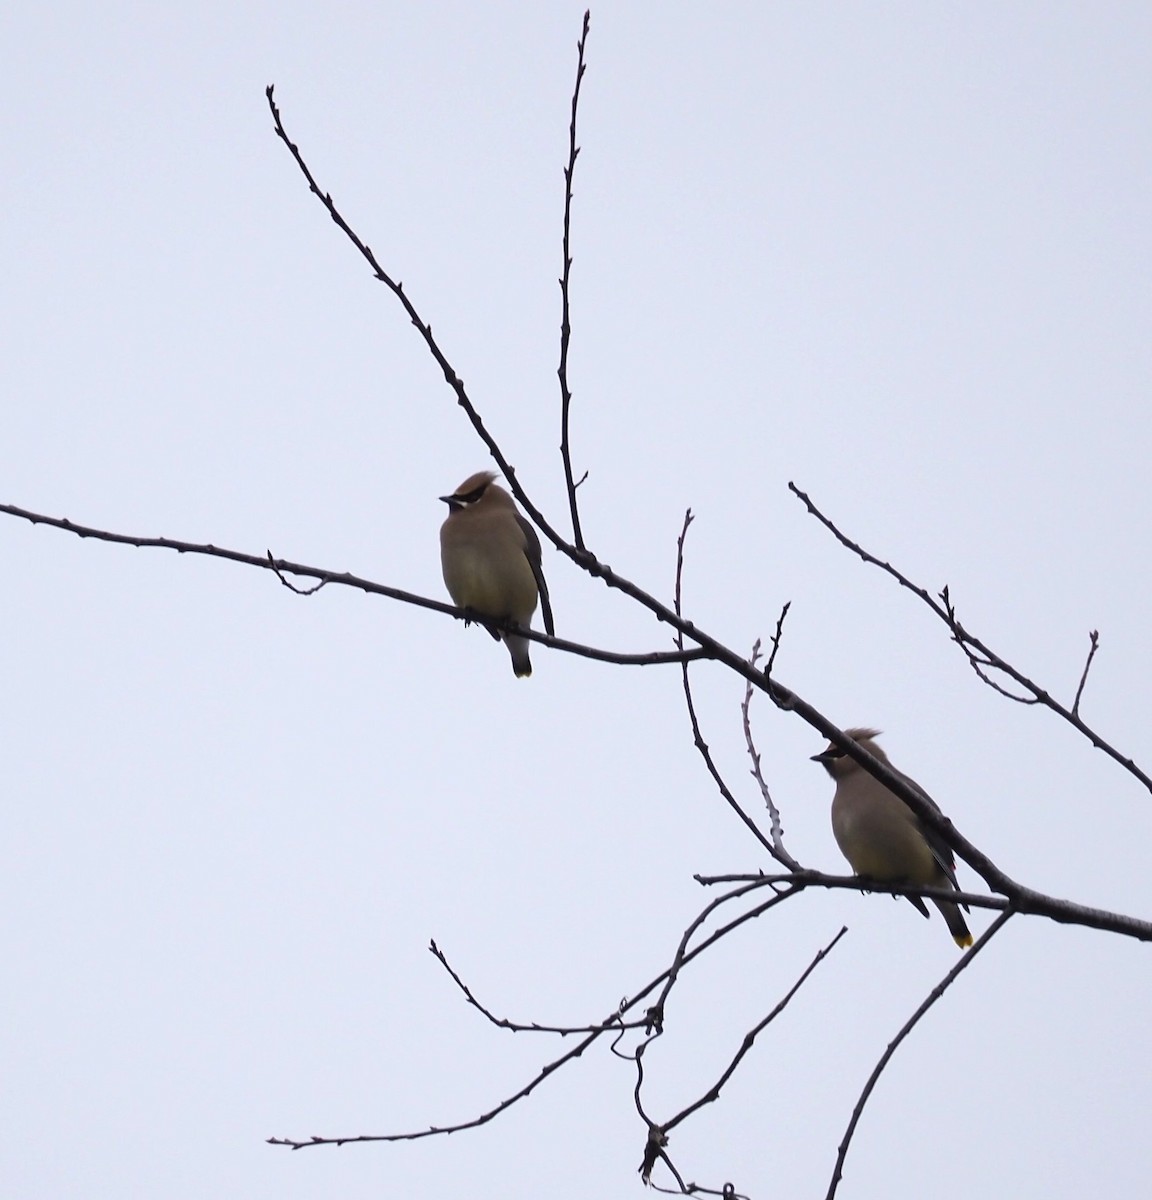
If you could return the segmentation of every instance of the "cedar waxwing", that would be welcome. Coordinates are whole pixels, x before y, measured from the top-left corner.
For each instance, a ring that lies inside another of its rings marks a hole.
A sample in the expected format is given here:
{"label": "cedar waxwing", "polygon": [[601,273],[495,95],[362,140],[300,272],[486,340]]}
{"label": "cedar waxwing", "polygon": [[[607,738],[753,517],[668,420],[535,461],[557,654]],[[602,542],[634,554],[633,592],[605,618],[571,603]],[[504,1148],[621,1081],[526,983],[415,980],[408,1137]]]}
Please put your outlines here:
{"label": "cedar waxwing", "polygon": [[[553,615],[542,569],[542,547],[536,531],[518,511],[511,496],[494,482],[495,473],[483,470],[469,477],[450,495],[439,498],[448,504],[450,512],[440,530],[442,569],[445,583],[455,605],[489,618],[511,621],[528,628],[539,597],[547,634],[554,635]],[[510,652],[514,673],[518,678],[532,675],[528,639],[512,634],[492,634],[505,642]]]}
{"label": "cedar waxwing", "polygon": [[[866,879],[959,889],[952,852],[937,832],[926,827],[900,798],[833,743],[811,759],[822,764],[836,783],[831,813],[834,838],[856,875]],[[874,741],[879,731],[864,728],[846,730],[847,735],[889,768],[939,812],[939,807],[916,782],[893,767],[885,753]],[[933,898],[958,946],[964,948],[972,944],[973,938],[956,903]],[[927,918],[929,913],[921,897],[907,897]]]}

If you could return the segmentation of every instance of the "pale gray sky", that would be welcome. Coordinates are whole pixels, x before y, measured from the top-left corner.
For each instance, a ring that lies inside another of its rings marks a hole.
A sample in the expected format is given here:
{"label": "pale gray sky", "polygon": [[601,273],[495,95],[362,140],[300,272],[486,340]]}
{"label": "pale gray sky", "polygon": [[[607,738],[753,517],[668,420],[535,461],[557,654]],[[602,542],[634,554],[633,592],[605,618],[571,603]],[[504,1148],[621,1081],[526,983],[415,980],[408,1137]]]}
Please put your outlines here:
{"label": "pale gray sky", "polygon": [[[1070,702],[1093,627],[1102,635],[1083,715],[1148,769],[1149,386],[1152,381],[1152,13],[1145,4],[917,4],[600,4],[594,8],[574,214],[573,440],[589,545],[617,570],[668,599],[683,509],[694,508],[684,595],[691,619],[745,652],[793,601],[778,675],[836,721],[882,727],[886,749],[1003,868],[1025,883],[1088,903],[1149,917],[1152,796],[1048,714],[1008,704],[978,682],[926,608],[841,550],[785,490],[793,479],[853,536],[933,590],[949,583],[964,622],[1040,683]],[[100,543],[0,519],[4,837],[0,841],[2,1190],[6,1197],[513,1198],[636,1194],[643,1139],[628,1066],[597,1051],[485,1130],[411,1145],[284,1151],[266,1136],[390,1132],[471,1118],[523,1083],[561,1046],[493,1030],[463,1003],[425,948],[433,936],[484,1001],[512,1018],[579,1023],[597,1019],[664,967],[704,896],[690,875],[767,865],[717,796],[692,748],[675,670],[613,668],[538,649],[526,683],[481,630],[334,586],[300,600],[264,571]],[[272,129],[262,90],[273,81],[290,132],[346,215],[418,304],[531,494],[563,528],[556,378],[563,159],[581,4],[29,4],[0,15],[2,501],[105,528],[281,555],[440,597],[437,497],[489,462],[408,321],[311,197]],[[1020,919],[1001,934],[896,1055],[858,1129],[841,1197],[1136,1195],[1149,1175],[1148,948],[1119,938]],[[677,1131],[670,1147],[687,1178],[764,1197],[821,1196],[858,1089],[891,1036],[957,957],[944,926],[884,897],[809,894],[747,928],[684,977],[647,1063],[649,1111],[662,1120],[699,1094],[842,922],[850,933],[712,1106]],[[793,853],[807,864],[840,871],[814,733],[760,702],[756,730]],[[619,649],[669,648],[667,629],[546,553],[559,634]],[[736,680],[706,666],[695,677],[706,738],[750,806]]]}

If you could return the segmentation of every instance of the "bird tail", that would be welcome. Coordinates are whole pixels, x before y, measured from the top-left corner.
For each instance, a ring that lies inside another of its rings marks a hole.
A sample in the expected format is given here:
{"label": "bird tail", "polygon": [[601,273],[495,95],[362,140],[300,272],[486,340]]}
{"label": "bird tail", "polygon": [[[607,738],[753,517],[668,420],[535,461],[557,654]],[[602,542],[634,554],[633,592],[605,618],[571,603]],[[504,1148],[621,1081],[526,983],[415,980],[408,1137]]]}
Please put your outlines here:
{"label": "bird tail", "polygon": [[962,949],[969,947],[973,942],[973,937],[957,904],[949,901],[932,898],[933,902],[941,913],[957,945]]}
{"label": "bird tail", "polygon": [[510,653],[514,673],[517,678],[523,678],[530,677],[532,673],[529,651],[530,643],[528,639],[512,634],[505,634],[503,639]]}

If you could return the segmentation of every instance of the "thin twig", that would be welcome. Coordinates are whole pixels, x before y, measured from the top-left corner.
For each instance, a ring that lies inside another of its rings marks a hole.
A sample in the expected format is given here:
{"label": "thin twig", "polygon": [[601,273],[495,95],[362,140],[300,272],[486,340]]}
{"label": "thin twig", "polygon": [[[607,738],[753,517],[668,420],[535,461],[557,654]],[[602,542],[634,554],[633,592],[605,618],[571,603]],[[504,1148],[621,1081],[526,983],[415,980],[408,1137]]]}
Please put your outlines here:
{"label": "thin twig", "polygon": [[946,614],[946,622],[952,634],[952,640],[958,645],[977,677],[991,689],[1010,701],[1026,706],[1037,705],[1042,702],[1036,695],[1021,695],[1010,690],[991,676],[988,671],[998,669],[997,664],[987,657],[978,653],[966,641],[962,635],[962,628],[952,601],[949,587],[945,585],[939,593],[940,603]]}
{"label": "thin twig", "polygon": [[582,552],[585,548],[578,509],[577,490],[578,485],[574,480],[570,454],[569,423],[571,396],[568,377],[568,357],[571,333],[570,316],[570,274],[572,263],[570,244],[572,191],[574,173],[579,150],[576,141],[577,114],[581,85],[586,68],[584,54],[590,26],[590,11],[585,11],[581,36],[578,43],[578,63],[571,103],[568,163],[564,170],[565,190],[562,245],[563,269],[560,284],[562,303],[560,354],[558,373],[561,392],[561,452],[573,531],[573,543]]}
{"label": "thin twig", "polygon": [[[637,1075],[633,1093],[634,1104],[647,1130],[646,1140],[639,1172],[645,1185],[660,1193],[670,1195],[714,1195],[729,1200],[748,1200],[736,1192],[732,1184],[727,1183],[719,1190],[694,1183],[687,1183],[667,1151],[668,1140],[665,1127],[654,1122],[644,1110],[641,1094],[644,1076],[642,1056],[650,1043],[646,1043],[638,1048],[634,1056]],[[676,1182],[676,1189],[668,1188],[652,1182],[651,1175],[657,1161],[662,1161]]]}
{"label": "thin twig", "polygon": [[[658,1125],[648,1117],[644,1109],[641,1095],[644,1077],[643,1058],[646,1043],[638,1047],[632,1058],[636,1068],[636,1079],[633,1091],[633,1102],[639,1116],[645,1124],[647,1131],[646,1141],[639,1172],[644,1183],[648,1184],[655,1162],[662,1157],[666,1139]],[[682,1188],[683,1182],[676,1173],[675,1168],[670,1166]]]}
{"label": "thin twig", "polygon": [[825,1200],[833,1200],[841,1178],[843,1165],[856,1128],[865,1106],[880,1076],[898,1047],[925,1014],[948,989],[962,971],[968,968],[976,955],[984,949],[990,940],[1004,925],[1013,914],[1011,910],[1002,913],[932,991],[889,1044],[868,1079],[854,1109],[838,1151],[833,1173]]}
{"label": "thin twig", "polygon": [[664,985],[656,1001],[648,1010],[648,1022],[657,1035],[663,1031],[663,1019],[667,999],[678,978],[683,964],[689,960],[688,944],[692,936],[718,908],[764,886],[764,880],[757,878],[710,902],[689,924],[684,931],[679,942],[671,965],[668,970]]}
{"label": "thin twig", "polygon": [[706,1093],[683,1109],[661,1127],[665,1135],[688,1117],[705,1105],[716,1101],[723,1087],[734,1073],[740,1062],[750,1050],[758,1036],[788,1005],[819,964],[827,957],[838,942],[848,931],[844,925],[827,946],[819,951],[808,966],[785,995],[761,1021],[746,1033],[737,1052],[716,1082]]}
{"label": "thin twig", "polygon": [[1090,639],[1090,647],[1079,683],[1071,710],[1072,714],[1078,716],[1080,703],[1091,666],[1099,645],[1099,635],[1097,630],[1092,630],[1089,635]]}
{"label": "thin twig", "polygon": [[[305,1139],[268,1137],[267,1143],[297,1150],[314,1146],[359,1143],[412,1141],[432,1136],[445,1135],[483,1126],[532,1093],[541,1084],[568,1063],[578,1058],[605,1033],[616,1031],[615,1014],[613,1018],[587,1035],[569,1051],[545,1064],[527,1084],[478,1117],[451,1125],[435,1126],[405,1133],[332,1137],[315,1136]],[[757,918],[777,905],[802,891],[803,887],[793,887],[773,895],[770,899],[739,915],[707,936],[692,950],[684,954],[681,967],[694,961],[738,927]],[[667,979],[668,973],[666,969],[629,998],[621,1002],[615,1013],[621,1017],[645,1000]]]}
{"label": "thin twig", "polygon": [[718,1192],[692,1185],[685,1185],[667,1150],[669,1132],[705,1105],[717,1101],[723,1088],[750,1050],[759,1035],[788,1005],[819,964],[824,960],[848,930],[843,926],[829,944],[817,953],[812,961],[784,996],[763,1019],[744,1035],[739,1048],[715,1083],[702,1095],[666,1122],[658,1125],[645,1113],[641,1098],[643,1077],[642,1056],[649,1042],[639,1048],[636,1055],[637,1075],[634,1097],[636,1108],[648,1128],[644,1157],[640,1170],[645,1183],[649,1183],[651,1173],[656,1161],[663,1161],[676,1180],[682,1194],[705,1192],[725,1196],[737,1196],[730,1183]]}
{"label": "thin twig", "polygon": [[306,597],[316,594],[330,581],[324,578],[310,588],[302,588],[293,584],[280,569],[271,551],[267,550],[267,565],[277,576],[282,585],[297,595]]}
{"label": "thin twig", "polygon": [[[771,840],[765,836],[753,820],[743,809],[721,775],[703,738],[695,708],[688,669],[686,662],[682,668],[682,683],[695,746],[725,801],[766,850],[785,865],[793,868],[797,865],[789,856],[781,858]],[[677,541],[677,552],[674,591],[674,610],[677,617],[682,617],[682,586],[685,543],[688,529],[694,519],[691,509],[687,509],[681,531]],[[678,650],[682,651],[684,646],[683,634],[678,630],[675,639]]]}
{"label": "thin twig", "polygon": [[[770,834],[776,859],[793,870],[800,870],[800,864],[792,857],[783,844],[783,832],[780,814],[761,771],[761,759],[752,734],[750,712],[753,689],[751,683],[746,683],[745,694],[741,707],[742,717],[747,749],[752,762],[751,774],[759,787],[770,817]],[[760,656],[760,642],[758,638],[754,645],[750,660],[755,666]],[[786,605],[777,626],[777,636],[772,654],[774,658],[781,627],[788,606]],[[771,658],[764,674],[770,674]]]}
{"label": "thin twig", "polygon": [[790,609],[791,601],[787,601],[783,606],[777,622],[775,632],[772,638],[773,647],[764,671],[765,676],[771,678],[775,662],[781,643],[784,622]]}
{"label": "thin twig", "polygon": [[314,1146],[329,1145],[341,1146],[346,1144],[414,1141],[434,1136],[446,1135],[484,1126],[528,1096],[563,1065],[579,1057],[601,1034],[593,1032],[565,1054],[547,1064],[522,1088],[476,1118],[445,1126],[431,1126],[425,1129],[396,1134],[362,1135],[338,1137],[313,1136],[305,1140],[273,1137],[266,1139],[267,1144],[298,1150]]}
{"label": "thin twig", "polygon": [[647,1021],[624,1022],[619,1009],[603,1021],[581,1026],[552,1026],[535,1023],[517,1023],[505,1018],[498,1017],[476,999],[474,994],[451,964],[433,939],[428,948],[463,994],[468,1004],[476,1009],[494,1026],[513,1032],[534,1032],[565,1036],[580,1034],[602,1033],[615,1028],[622,1032],[632,1029],[643,1029]]}
{"label": "thin twig", "polygon": [[[720,1189],[712,1188],[692,1182],[688,1183],[681,1182],[681,1186],[675,1189],[662,1186],[648,1179],[647,1184],[653,1191],[667,1195],[708,1196],[714,1196],[724,1200],[751,1200],[747,1196],[736,1191],[731,1183],[724,1184]],[[681,1176],[672,1163],[666,1151],[659,1155],[679,1181]]]}

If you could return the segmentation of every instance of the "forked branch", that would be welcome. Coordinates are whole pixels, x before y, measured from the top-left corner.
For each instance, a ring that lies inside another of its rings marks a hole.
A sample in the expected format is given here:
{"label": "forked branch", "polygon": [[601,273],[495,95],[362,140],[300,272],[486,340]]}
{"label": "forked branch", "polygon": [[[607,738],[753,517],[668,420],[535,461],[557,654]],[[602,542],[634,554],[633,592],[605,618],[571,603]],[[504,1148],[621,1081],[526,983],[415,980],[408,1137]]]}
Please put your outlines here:
{"label": "forked branch", "polygon": [[[1092,631],[1090,650],[1072,708],[1067,707],[993,651],[980,639],[965,629],[957,617],[947,587],[943,589],[938,600],[889,563],[880,559],[846,536],[813,502],[807,494],[790,482],[788,487],[814,517],[829,530],[838,541],[867,563],[880,569],[920,599],[947,625],[952,636],[981,678],[1001,694],[1018,701],[1043,705],[1073,726],[1091,742],[1152,791],[1152,778],[1106,741],[1079,716],[1079,703],[1098,643],[1098,632]],[[985,671],[990,668],[1011,679],[1027,693],[1026,698],[1014,695],[991,680]]]}

